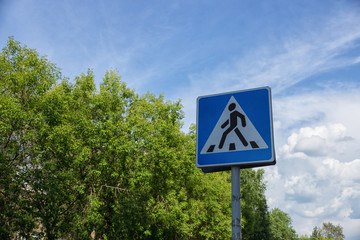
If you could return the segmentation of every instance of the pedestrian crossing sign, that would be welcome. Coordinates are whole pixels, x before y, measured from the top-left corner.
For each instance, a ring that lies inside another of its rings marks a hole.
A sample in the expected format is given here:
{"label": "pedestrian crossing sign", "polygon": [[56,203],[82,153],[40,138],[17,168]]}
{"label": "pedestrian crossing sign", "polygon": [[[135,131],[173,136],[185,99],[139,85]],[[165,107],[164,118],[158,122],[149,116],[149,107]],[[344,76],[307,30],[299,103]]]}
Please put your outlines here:
{"label": "pedestrian crossing sign", "polygon": [[273,139],[271,96],[271,90],[268,86],[262,88],[252,89],[205,96],[198,97],[197,102],[197,125],[196,166],[201,168],[205,171],[215,171],[228,170],[232,166],[239,166],[244,168],[271,165],[275,164],[275,155]]}

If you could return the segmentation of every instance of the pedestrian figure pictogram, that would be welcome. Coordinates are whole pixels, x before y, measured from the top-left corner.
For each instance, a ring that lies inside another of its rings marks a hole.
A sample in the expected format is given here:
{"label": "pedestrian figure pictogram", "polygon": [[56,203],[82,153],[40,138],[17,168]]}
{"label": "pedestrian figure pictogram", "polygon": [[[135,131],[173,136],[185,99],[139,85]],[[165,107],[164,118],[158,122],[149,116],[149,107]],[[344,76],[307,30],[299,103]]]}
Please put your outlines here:
{"label": "pedestrian figure pictogram", "polygon": [[214,127],[211,133],[201,151],[201,154],[205,154],[225,152],[243,151],[247,150],[260,149],[264,149],[269,147],[267,145],[256,129],[249,118],[236,100],[233,96],[231,96],[220,117],[217,123]]}
{"label": "pedestrian figure pictogram", "polygon": [[230,114],[230,118],[224,122],[221,126],[221,128],[225,128],[230,122],[230,124],[229,128],[225,130],[222,136],[219,146],[220,149],[222,149],[227,136],[230,132],[234,130],[236,134],[239,138],[244,146],[246,146],[249,144],[241,133],[238,127],[237,128],[238,123],[237,119],[240,118],[241,120],[242,127],[246,127],[246,123],[245,116],[239,112],[235,110],[236,104],[235,103],[231,103],[228,108],[231,113]]}

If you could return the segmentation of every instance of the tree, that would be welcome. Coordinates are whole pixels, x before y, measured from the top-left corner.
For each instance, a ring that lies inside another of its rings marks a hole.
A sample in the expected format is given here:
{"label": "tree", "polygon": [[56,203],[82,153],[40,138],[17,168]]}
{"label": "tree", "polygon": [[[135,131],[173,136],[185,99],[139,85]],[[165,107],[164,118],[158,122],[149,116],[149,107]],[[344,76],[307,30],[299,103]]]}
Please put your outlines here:
{"label": "tree", "polygon": [[[225,239],[231,236],[231,182],[229,172],[205,174],[195,167],[195,127],[188,133],[181,132],[183,113],[180,101],[166,101],[163,95],[157,96],[150,93],[140,95],[127,87],[115,70],[106,72],[98,90],[95,85],[95,77],[91,70],[77,77],[73,84],[63,77],[58,69],[44,57],[40,57],[36,51],[23,46],[10,37],[0,56],[0,239],[11,239],[19,235],[29,239],[35,236],[47,239],[87,239],[91,238],[102,239]],[[264,193],[263,170],[241,170],[243,234],[244,239],[269,239],[269,217]]]}
{"label": "tree", "polygon": [[282,239],[286,240],[297,239],[297,235],[295,230],[292,228],[291,223],[291,219],[288,215],[288,214],[284,212],[277,208],[271,210],[270,215],[270,226],[272,239],[276,240],[280,240]]}
{"label": "tree", "polygon": [[36,211],[32,202],[33,190],[29,184],[29,171],[32,171],[38,166],[30,161],[37,159],[35,151],[36,147],[36,135],[34,130],[41,125],[41,115],[37,109],[39,101],[61,76],[60,73],[54,65],[48,62],[46,58],[39,56],[36,51],[22,46],[11,37],[6,45],[0,54],[0,140],[0,226],[0,234],[1,238],[6,239],[14,236],[14,232],[19,232],[25,236],[29,236],[29,232],[35,227],[36,217],[35,215]]}
{"label": "tree", "polygon": [[303,235],[297,239],[302,240],[316,240],[319,238],[312,237],[308,237],[307,235]]}
{"label": "tree", "polygon": [[180,239],[193,238],[216,239],[226,238],[231,232],[231,213],[228,175],[223,173],[205,175],[194,166],[195,140],[194,130],[188,134],[181,132],[181,120],[183,115],[180,102],[166,101],[162,95],[158,97],[150,93],[140,96],[126,87],[115,70],[107,72],[97,92],[94,82],[94,76],[91,71],[76,78],[75,85],[62,78],[56,67],[32,50],[10,38],[0,57],[0,81],[2,93],[0,97],[0,130],[1,136],[0,175],[0,235],[2,239],[9,239],[17,235],[29,238],[35,234],[50,239],[60,238],[87,239],[91,235],[97,238],[146,239],[161,238]]}
{"label": "tree", "polygon": [[242,225],[242,234],[244,240],[259,239],[270,239],[270,223],[269,214],[265,194],[266,186],[263,180],[264,169],[257,170],[249,169],[242,169],[241,172],[241,203]]}
{"label": "tree", "polygon": [[316,226],[315,226],[312,233],[311,237],[317,239],[321,236],[321,234],[319,228]]}
{"label": "tree", "polygon": [[325,224],[324,222],[321,228],[315,227],[314,228],[312,235],[313,238],[324,240],[323,239],[337,240],[341,240],[345,239],[345,237],[343,233],[343,229],[341,225],[336,225],[336,226],[330,222],[326,222]]}

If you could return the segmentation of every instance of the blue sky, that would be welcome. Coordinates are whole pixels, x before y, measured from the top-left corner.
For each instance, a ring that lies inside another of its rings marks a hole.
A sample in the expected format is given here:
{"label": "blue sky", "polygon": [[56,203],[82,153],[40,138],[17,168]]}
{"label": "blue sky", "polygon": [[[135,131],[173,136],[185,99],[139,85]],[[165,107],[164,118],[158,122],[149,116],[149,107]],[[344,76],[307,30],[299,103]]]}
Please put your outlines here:
{"label": "blue sky", "polygon": [[291,215],[296,232],[309,235],[315,225],[319,226],[325,221],[341,224],[348,240],[360,239],[360,176],[360,63],[360,1],[339,1],[332,0],[324,1],[282,0],[268,1],[234,1],[230,0],[214,1],[69,1],[0,0],[0,44],[2,48],[10,36],[45,55],[62,70],[63,75],[71,79],[93,68],[98,85],[106,70],[117,69],[125,82],[139,93],[151,92],[157,94],[163,93],[167,99],[176,100],[181,99],[185,110],[184,131],[195,121],[197,96],[267,86],[272,87],[276,151],[278,162],[276,166],[264,168],[268,186],[267,195],[270,208],[278,207]]}

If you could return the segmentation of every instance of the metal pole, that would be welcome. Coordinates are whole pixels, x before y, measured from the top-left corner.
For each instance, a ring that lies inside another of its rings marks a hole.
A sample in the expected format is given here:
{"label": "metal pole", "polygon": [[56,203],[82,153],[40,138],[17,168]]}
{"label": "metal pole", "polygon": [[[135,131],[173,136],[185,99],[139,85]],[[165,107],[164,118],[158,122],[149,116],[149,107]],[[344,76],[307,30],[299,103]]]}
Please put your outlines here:
{"label": "metal pole", "polygon": [[232,190],[232,240],[242,240],[241,227],[241,206],[240,195],[241,197],[240,188],[240,167],[232,166],[231,169]]}

